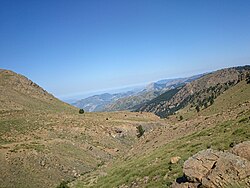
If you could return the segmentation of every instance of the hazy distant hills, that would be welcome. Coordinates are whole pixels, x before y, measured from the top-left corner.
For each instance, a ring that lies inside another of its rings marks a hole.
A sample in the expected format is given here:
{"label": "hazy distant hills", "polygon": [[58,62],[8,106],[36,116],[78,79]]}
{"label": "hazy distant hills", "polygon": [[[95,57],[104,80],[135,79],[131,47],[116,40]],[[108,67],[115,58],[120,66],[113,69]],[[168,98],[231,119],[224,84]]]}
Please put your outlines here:
{"label": "hazy distant hills", "polygon": [[83,108],[86,111],[92,112],[95,111],[112,111],[131,110],[131,111],[136,109],[141,105],[157,97],[166,91],[170,90],[183,85],[203,76],[205,74],[201,74],[190,77],[184,78],[169,79],[166,79],[151,83],[148,85],[143,89],[139,91],[131,91],[113,94],[106,93],[99,95],[95,95],[78,101],[72,104],[73,105],[79,108]]}
{"label": "hazy distant hills", "polygon": [[87,98],[80,100],[72,104],[73,105],[79,108],[83,108],[84,110],[89,112],[98,111],[104,111],[102,110],[106,107],[105,106],[123,97],[125,97],[133,95],[136,92],[130,91],[126,92],[113,94],[107,93],[106,93],[98,95],[91,96]]}
{"label": "hazy distant hills", "polygon": [[151,90],[157,91],[161,91],[168,90],[170,86],[171,87],[174,87],[178,85],[185,84],[183,83],[188,83],[194,80],[199,78],[205,74],[200,74],[198,75],[193,76],[184,78],[169,79],[166,79],[155,82],[152,83],[147,86],[145,90],[148,91],[153,91]]}
{"label": "hazy distant hills", "polygon": [[207,106],[212,104],[214,99],[222,93],[229,88],[233,86],[244,78],[249,70],[250,66],[245,66],[243,67],[238,67],[219,70],[215,72],[205,75],[198,79],[196,79],[182,87],[177,88],[179,89],[174,88],[171,90],[167,91],[161,95],[146,103],[138,107],[135,111],[139,111],[152,112],[161,117],[166,117],[187,106],[187,105],[191,105],[191,107],[199,109],[202,108],[206,108]]}

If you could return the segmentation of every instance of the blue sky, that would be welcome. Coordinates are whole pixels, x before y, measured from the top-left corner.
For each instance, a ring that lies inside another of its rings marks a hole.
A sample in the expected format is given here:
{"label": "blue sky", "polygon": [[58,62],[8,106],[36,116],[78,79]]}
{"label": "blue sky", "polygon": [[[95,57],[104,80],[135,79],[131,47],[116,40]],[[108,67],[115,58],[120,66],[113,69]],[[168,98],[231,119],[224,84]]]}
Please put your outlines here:
{"label": "blue sky", "polygon": [[40,85],[48,91],[61,98],[72,96],[81,93],[85,93],[140,84],[166,78],[181,77],[237,65],[250,64],[250,0],[244,0],[162,0],[57,0],[0,0],[0,68],[10,69],[16,72],[23,74]]}

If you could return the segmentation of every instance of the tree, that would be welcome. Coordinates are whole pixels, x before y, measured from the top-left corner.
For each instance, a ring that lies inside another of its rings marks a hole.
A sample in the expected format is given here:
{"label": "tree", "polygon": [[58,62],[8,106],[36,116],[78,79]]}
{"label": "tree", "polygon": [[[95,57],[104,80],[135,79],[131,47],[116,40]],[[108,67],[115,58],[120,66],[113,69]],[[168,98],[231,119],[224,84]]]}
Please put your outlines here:
{"label": "tree", "polygon": [[198,113],[200,110],[199,106],[195,106],[197,107],[195,108]]}
{"label": "tree", "polygon": [[214,100],[212,96],[210,100],[210,104],[211,106],[214,102]]}
{"label": "tree", "polygon": [[247,73],[246,76],[246,80],[247,84],[250,84],[250,73]]}
{"label": "tree", "polygon": [[79,111],[79,114],[83,114],[84,112],[83,108],[82,110],[81,108]]}
{"label": "tree", "polygon": [[183,116],[181,115],[179,118],[180,122],[181,121],[183,120]]}
{"label": "tree", "polygon": [[140,125],[136,127],[137,129],[137,136],[139,139],[142,135],[143,137],[143,135],[145,131],[142,127],[142,125]]}
{"label": "tree", "polygon": [[64,181],[60,183],[61,184],[56,187],[59,188],[69,188],[68,184],[67,186],[68,182]]}

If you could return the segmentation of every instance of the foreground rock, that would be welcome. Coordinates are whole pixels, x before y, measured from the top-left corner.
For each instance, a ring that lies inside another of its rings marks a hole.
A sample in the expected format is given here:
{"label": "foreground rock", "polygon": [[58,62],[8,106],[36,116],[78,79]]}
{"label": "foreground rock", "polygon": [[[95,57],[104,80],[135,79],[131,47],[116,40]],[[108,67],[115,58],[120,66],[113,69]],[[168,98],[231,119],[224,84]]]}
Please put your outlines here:
{"label": "foreground rock", "polygon": [[[196,154],[188,159],[184,164],[183,168],[184,176],[184,182],[180,183],[174,183],[171,187],[178,188],[194,188],[202,186],[203,187],[214,188],[221,187],[232,186],[250,187],[250,165],[249,157],[249,153],[246,152],[249,147],[249,141],[235,146],[232,150],[233,153],[217,151],[210,149],[201,151]],[[239,154],[240,156],[234,155]]]}
{"label": "foreground rock", "polygon": [[246,159],[250,161],[250,141],[246,141],[246,142],[241,143],[237,145],[232,148],[232,153]]}

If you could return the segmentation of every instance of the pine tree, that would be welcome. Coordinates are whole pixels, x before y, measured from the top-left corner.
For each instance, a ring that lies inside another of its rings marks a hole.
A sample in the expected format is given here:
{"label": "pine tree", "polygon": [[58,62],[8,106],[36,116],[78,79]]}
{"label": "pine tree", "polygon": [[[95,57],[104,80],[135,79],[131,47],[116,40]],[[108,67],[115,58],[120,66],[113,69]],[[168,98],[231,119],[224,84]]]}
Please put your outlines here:
{"label": "pine tree", "polygon": [[200,110],[199,106],[195,106],[197,107],[195,108],[198,113]]}
{"label": "pine tree", "polygon": [[142,127],[142,125],[140,125],[136,127],[137,129],[137,137],[139,138],[143,135],[145,131]]}
{"label": "pine tree", "polygon": [[84,112],[83,108],[82,110],[81,108],[79,111],[79,114],[83,114]]}

